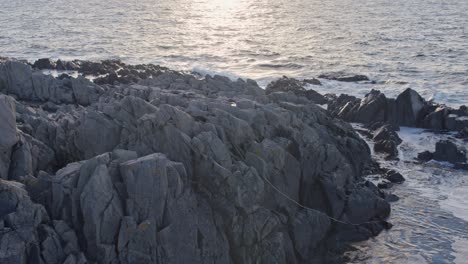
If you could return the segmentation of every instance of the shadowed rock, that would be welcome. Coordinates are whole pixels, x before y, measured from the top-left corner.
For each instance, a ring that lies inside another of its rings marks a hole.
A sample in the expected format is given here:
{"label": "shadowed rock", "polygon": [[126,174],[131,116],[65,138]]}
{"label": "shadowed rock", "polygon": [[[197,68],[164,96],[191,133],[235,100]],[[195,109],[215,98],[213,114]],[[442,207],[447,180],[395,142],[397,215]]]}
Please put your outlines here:
{"label": "shadowed rock", "polygon": [[447,140],[442,140],[436,143],[436,150],[433,157],[435,160],[442,161],[447,161],[453,163],[462,163],[466,162],[466,154],[464,150],[459,150],[457,146],[452,142]]}

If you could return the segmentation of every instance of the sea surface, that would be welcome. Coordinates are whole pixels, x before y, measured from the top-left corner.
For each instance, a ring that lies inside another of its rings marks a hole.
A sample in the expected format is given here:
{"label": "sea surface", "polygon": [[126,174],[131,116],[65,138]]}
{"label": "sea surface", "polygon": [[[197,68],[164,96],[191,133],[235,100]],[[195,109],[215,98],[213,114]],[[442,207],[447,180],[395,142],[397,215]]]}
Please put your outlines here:
{"label": "sea surface", "polygon": [[[192,0],[94,0],[67,1],[63,0],[0,0],[0,55],[32,61],[44,57],[67,59],[120,59],[128,63],[154,63],[180,70],[194,71],[205,74],[221,74],[234,78],[252,78],[264,86],[270,81],[284,75],[297,78],[311,78],[325,73],[360,74],[368,75],[374,84],[341,83],[322,79],[323,86],[313,86],[320,93],[344,93],[362,96],[372,88],[381,90],[391,98],[410,86],[426,98],[455,107],[468,103],[468,0]],[[449,164],[431,162],[423,165],[414,162],[417,153],[423,150],[433,150],[436,141],[453,135],[438,135],[418,129],[402,128],[400,135],[404,141],[400,148],[400,161],[386,161],[377,157],[386,166],[398,169],[408,181],[391,189],[401,200],[392,204],[391,221],[395,227],[371,240],[353,245],[359,250],[349,253],[352,263],[468,263],[468,176],[466,172],[453,170]],[[467,148],[466,142],[457,142]]]}
{"label": "sea surface", "polygon": [[408,87],[415,89],[428,99],[433,98],[439,102],[454,106],[468,103],[468,0],[219,0],[85,0],[75,1],[53,0],[0,0],[0,55],[31,60],[44,57],[97,60],[111,58],[117,58],[130,63],[156,63],[176,69],[193,70],[204,73],[220,73],[231,76],[255,79],[263,86],[271,80],[285,75],[299,78],[312,77],[324,73],[365,74],[378,83],[370,85],[355,85],[327,82],[320,91],[363,95],[373,88],[383,90],[388,96],[394,96]]}
{"label": "sea surface", "polygon": [[[434,151],[436,142],[442,139],[449,139],[456,143],[459,147],[468,145],[465,141],[455,139],[453,133],[443,134],[436,134],[422,129],[402,127],[398,133],[403,142],[399,147],[399,161],[386,161],[384,157],[374,153],[373,154],[383,167],[394,169],[401,173],[407,180],[402,184],[393,186],[389,191],[399,197],[399,201],[391,203],[392,211],[389,220],[394,225],[392,229],[383,232],[376,237],[353,245],[357,250],[348,252],[350,259],[349,263],[384,264],[390,263],[415,264],[435,263],[440,264],[452,263],[463,264],[468,263],[468,172],[460,170],[454,170],[449,163],[432,161],[422,164],[416,161],[417,154],[423,151]],[[378,182],[372,175],[368,180]],[[367,140],[369,144],[372,150],[372,142]],[[355,124],[355,126],[362,128],[362,126]]]}

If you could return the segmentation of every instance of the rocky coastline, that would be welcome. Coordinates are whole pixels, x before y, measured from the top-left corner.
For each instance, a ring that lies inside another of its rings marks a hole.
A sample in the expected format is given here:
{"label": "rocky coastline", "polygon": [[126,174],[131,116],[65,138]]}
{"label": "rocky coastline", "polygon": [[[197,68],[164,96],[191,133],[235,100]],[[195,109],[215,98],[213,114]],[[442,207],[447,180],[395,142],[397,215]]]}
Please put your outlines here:
{"label": "rocky coastline", "polygon": [[[401,183],[405,178],[389,168],[382,168],[373,160],[368,145],[348,122],[358,122],[366,125],[376,152],[384,152],[390,159],[398,158],[398,145],[401,141],[396,133],[400,126],[412,126],[442,131],[447,130],[458,131],[461,138],[467,136],[468,112],[466,107],[454,109],[426,101],[410,88],[392,100],[374,89],[363,99],[345,95],[322,95],[305,86],[321,84],[317,79],[300,81],[285,77],[272,83],[264,90],[251,80],[231,80],[222,76],[199,76],[154,65],[127,65],[119,61],[57,61],[42,59],[32,64],[12,59],[0,58],[0,263],[322,263],[343,261],[340,254],[349,242],[367,239],[392,226],[387,221],[393,196],[382,190],[389,186],[375,185],[364,178],[368,174],[380,174],[390,183]],[[427,153],[421,158],[454,157],[447,160],[462,169],[467,167],[460,150],[449,143],[441,143],[434,153]],[[330,76],[338,81],[369,81],[360,75],[355,78]],[[57,77],[44,74],[42,70],[61,71]],[[317,105],[328,104],[328,111]],[[78,77],[72,77],[70,71],[78,72]]]}

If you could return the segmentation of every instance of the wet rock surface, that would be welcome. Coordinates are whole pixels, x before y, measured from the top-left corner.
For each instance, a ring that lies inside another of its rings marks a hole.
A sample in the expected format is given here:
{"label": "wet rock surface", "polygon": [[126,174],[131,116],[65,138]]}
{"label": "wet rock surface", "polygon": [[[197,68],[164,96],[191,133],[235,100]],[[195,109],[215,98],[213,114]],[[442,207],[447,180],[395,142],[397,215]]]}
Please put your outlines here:
{"label": "wet rock surface", "polygon": [[[233,81],[221,76],[208,76],[201,78],[151,65],[128,66],[116,61],[93,62],[73,61],[55,61],[55,70],[74,70],[84,74],[107,75],[92,82],[85,78],[56,78],[45,75],[25,63],[13,60],[1,60],[0,65],[0,169],[0,263],[300,263],[327,262],[331,253],[345,242],[366,239],[389,227],[385,220],[391,211],[383,193],[373,186],[364,183],[363,174],[374,167],[367,144],[358,136],[349,124],[332,117],[309,97],[283,91],[266,93],[252,80]],[[44,61],[36,64],[36,68],[53,67],[54,63]]]}
{"label": "wet rock surface", "polygon": [[325,79],[338,81],[343,82],[354,82],[369,81],[369,79],[367,76],[363,75],[351,75],[333,74],[322,74],[317,77],[320,78]]}

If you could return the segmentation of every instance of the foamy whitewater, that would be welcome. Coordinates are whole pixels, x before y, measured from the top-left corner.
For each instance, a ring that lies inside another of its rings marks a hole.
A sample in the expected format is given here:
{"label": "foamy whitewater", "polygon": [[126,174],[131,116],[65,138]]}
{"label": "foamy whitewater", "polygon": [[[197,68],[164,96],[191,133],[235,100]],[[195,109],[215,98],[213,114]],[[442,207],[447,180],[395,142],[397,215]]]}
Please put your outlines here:
{"label": "foamy whitewater", "polygon": [[[33,61],[45,57],[67,59],[120,59],[128,63],[155,63],[175,69],[194,71],[204,74],[218,73],[233,78],[241,77],[255,79],[264,87],[269,81],[284,75],[299,78],[309,78],[324,73],[363,74],[369,76],[374,84],[343,83],[321,79],[323,86],[312,86],[320,93],[345,93],[361,97],[372,88],[380,90],[392,98],[408,87],[415,89],[424,97],[455,107],[468,103],[468,1],[441,0],[332,0],[328,1],[310,0],[206,0],[138,1],[110,0],[95,1],[23,0],[0,0],[0,55]],[[391,221],[395,227],[371,240],[356,244],[359,251],[350,253],[353,263],[468,263],[468,177],[465,172],[453,170],[448,164],[434,162],[422,165],[414,162],[417,153],[426,150],[434,151],[435,141],[451,135],[437,135],[417,129],[403,128],[399,133],[404,142],[400,147],[400,161],[381,161],[386,166],[399,170],[406,177],[406,183],[392,187],[392,191],[401,198],[392,205]]]}
{"label": "foamy whitewater", "polygon": [[436,141],[449,138],[458,145],[467,145],[463,141],[454,139],[452,134],[437,134],[421,129],[402,127],[398,133],[403,142],[399,147],[399,161],[386,161],[383,157],[376,155],[382,166],[394,169],[405,176],[406,180],[403,184],[392,187],[391,191],[399,197],[399,201],[392,203],[392,212],[390,220],[395,226],[390,230],[382,232],[379,236],[370,240],[355,244],[358,251],[349,253],[352,263],[466,263],[468,256],[468,191],[468,179],[466,171],[452,169],[452,164],[432,161],[425,164],[420,164],[415,161],[417,154],[423,151],[434,151]]}

